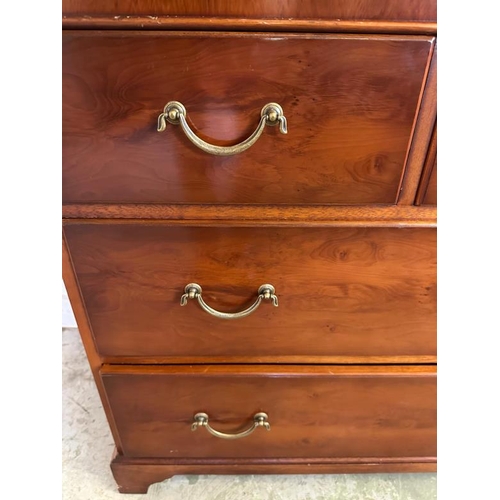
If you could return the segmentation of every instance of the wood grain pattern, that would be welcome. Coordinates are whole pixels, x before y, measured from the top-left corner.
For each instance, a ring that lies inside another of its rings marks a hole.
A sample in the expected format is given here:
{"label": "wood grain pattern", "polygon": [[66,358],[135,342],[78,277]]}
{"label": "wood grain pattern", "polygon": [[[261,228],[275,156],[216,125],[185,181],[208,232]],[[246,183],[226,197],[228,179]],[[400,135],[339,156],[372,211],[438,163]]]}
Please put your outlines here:
{"label": "wood grain pattern", "polygon": [[389,375],[393,377],[406,377],[410,376],[425,377],[435,377],[437,367],[420,365],[402,366],[367,366],[363,365],[351,366],[303,366],[283,365],[278,367],[260,364],[252,366],[245,365],[239,366],[208,364],[201,366],[180,367],[176,366],[162,366],[150,365],[146,366],[132,365],[123,366],[103,364],[101,371],[101,375],[160,375],[165,374],[174,376],[181,374],[186,377],[191,376],[209,375],[213,377],[236,377],[241,375],[266,378],[272,373],[277,373],[291,377],[310,378],[331,377],[333,373],[337,377],[385,377]]}
{"label": "wood grain pattern", "polygon": [[433,129],[431,141],[428,150],[423,170],[415,201],[415,205],[418,206],[425,204],[436,206],[437,204],[437,123]]}
{"label": "wood grain pattern", "polygon": [[[436,0],[316,0],[254,0],[168,0],[63,0],[63,275],[117,450],[110,467],[122,493],[145,493],[149,485],[177,474],[220,474],[428,472],[436,471],[436,189],[435,136],[430,140],[436,113]],[[255,129],[262,105],[273,100],[283,105],[290,129],[287,137],[267,126],[257,144],[241,156],[219,158],[200,152],[171,124],[163,134],[156,132],[157,117],[168,100],[181,100],[188,109],[188,121],[200,138],[222,146],[241,141]],[[273,282],[280,300],[278,309],[265,302],[251,317],[229,322],[208,316],[194,300],[180,308],[179,300],[186,283],[200,282],[206,302],[229,313],[250,305],[260,283]],[[207,411],[214,428],[231,433],[247,428],[255,411],[268,411],[272,432],[259,429],[243,440],[225,441],[189,427],[196,411]]]}
{"label": "wood grain pattern", "polygon": [[374,459],[367,461],[348,462],[339,460],[325,459],[321,461],[308,459],[297,460],[265,460],[247,459],[243,460],[233,459],[225,461],[217,460],[208,460],[187,461],[163,459],[132,459],[117,455],[111,463],[111,468],[119,489],[120,493],[146,493],[150,485],[180,474],[316,474],[402,473],[431,472],[437,472],[436,459],[413,461],[402,459],[398,461],[382,459]]}
{"label": "wood grain pattern", "polygon": [[311,19],[278,19],[274,18],[258,19],[250,19],[219,17],[190,17],[142,16],[70,15],[63,16],[62,25],[63,29],[87,29],[100,30],[104,29],[131,30],[172,30],[217,31],[300,32],[319,33],[409,34],[435,35],[437,31],[437,22],[428,22],[351,20]]}
{"label": "wood grain pattern", "polygon": [[423,200],[423,204],[428,205],[437,205],[437,157],[434,162],[433,166],[427,187],[425,196]]}
{"label": "wood grain pattern", "polygon": [[[418,371],[395,367],[385,372],[385,367],[362,368],[352,367],[303,367],[298,370],[257,366],[254,374],[251,366],[245,369],[217,367],[213,374],[209,366],[203,366],[195,373],[188,367],[155,367],[154,371],[145,371],[141,374],[135,369],[114,367],[111,374],[103,367],[102,378],[127,457],[212,458],[351,458],[358,459],[428,457],[436,457],[436,375],[434,367],[423,367]],[[266,411],[272,430],[257,429],[252,435],[240,440],[225,440],[212,436],[204,429],[191,430],[190,425],[196,412],[207,412],[213,428],[228,433],[240,431],[248,426],[256,412]]]}
{"label": "wood grain pattern", "polygon": [[405,165],[405,174],[402,182],[400,195],[398,199],[398,204],[405,205],[409,205],[414,204],[416,197],[429,146],[430,146],[432,138],[433,128],[436,121],[437,109],[437,45],[434,49],[425,87],[422,97],[418,115],[418,119],[415,123],[411,145]]}
{"label": "wood grain pattern", "polygon": [[110,218],[115,223],[136,223],[140,220],[144,224],[156,223],[160,224],[221,225],[227,224],[244,226],[249,225],[259,226],[272,224],[278,226],[324,226],[331,227],[347,225],[354,227],[359,226],[409,227],[416,226],[435,227],[437,215],[435,207],[392,206],[319,206],[233,205],[220,206],[214,205],[176,205],[128,204],[123,205],[105,204],[73,204],[63,205],[62,212],[64,225],[87,223],[108,223]]}
{"label": "wood grain pattern", "polygon": [[[383,364],[386,365],[437,364],[437,355],[415,355],[411,356],[397,355],[378,356],[376,355],[355,355],[351,356],[341,355],[299,355],[293,356],[289,355],[255,356],[250,355],[232,356],[226,354],[219,356],[210,356],[209,363],[230,364],[255,364],[259,363],[268,364],[281,364],[286,363],[298,365],[307,364],[342,364],[346,365],[363,363],[369,365]],[[207,356],[160,356],[156,355],[155,357],[137,356],[102,356],[102,362],[112,364],[138,364],[142,365],[161,364],[170,364],[174,365],[179,364],[203,364],[207,362]]]}
{"label": "wood grain pattern", "polygon": [[[66,32],[63,41],[63,201],[103,203],[191,203],[344,204],[395,203],[433,37],[422,37],[216,33]],[[169,100],[180,100],[186,107],[190,124],[202,139],[220,145],[234,144],[249,136],[258,122],[262,105],[273,101],[282,104],[289,124],[289,135],[281,135],[276,127],[267,127],[257,144],[243,154],[227,157],[214,157],[199,150],[186,139],[179,126],[169,126],[163,134],[156,131],[157,117]]]}
{"label": "wood grain pattern", "polygon": [[[436,348],[436,231],[428,228],[287,228],[189,227],[112,223],[106,224],[73,224],[64,228],[99,351],[104,356],[150,357],[163,356],[291,356],[434,356]],[[252,316],[233,321],[223,320],[207,315],[194,300],[182,308],[178,303],[186,285],[193,281],[203,286],[203,297],[209,305],[226,312],[239,311],[252,303],[261,284],[270,283],[275,286],[280,302],[278,309],[265,302]]]}
{"label": "wood grain pattern", "polygon": [[208,3],[197,0],[171,0],[167,1],[157,0],[122,0],[118,2],[111,0],[62,0],[62,15],[115,15],[174,16],[230,17],[241,18],[295,18],[300,19],[317,18],[334,19],[381,20],[435,21],[437,17],[436,0],[421,0],[417,2],[409,0],[380,0],[376,2],[368,0],[324,0],[307,2],[300,0],[254,0],[250,2],[242,0],[212,0]]}

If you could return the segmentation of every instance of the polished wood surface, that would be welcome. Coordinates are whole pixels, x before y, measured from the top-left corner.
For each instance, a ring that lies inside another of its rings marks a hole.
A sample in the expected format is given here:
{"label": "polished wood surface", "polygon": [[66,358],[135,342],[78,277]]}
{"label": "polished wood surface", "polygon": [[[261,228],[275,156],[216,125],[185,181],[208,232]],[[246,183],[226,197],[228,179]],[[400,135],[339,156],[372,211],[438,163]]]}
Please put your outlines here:
{"label": "polished wood surface", "polygon": [[114,224],[123,223],[163,224],[178,225],[219,225],[260,226],[264,225],[283,226],[322,226],[326,227],[347,226],[354,227],[358,226],[367,227],[381,226],[386,227],[410,227],[415,226],[436,227],[437,212],[435,207],[395,206],[287,206],[265,205],[228,205],[223,207],[214,205],[201,206],[193,205],[176,205],[128,204],[124,205],[104,204],[74,204],[62,206],[64,225],[87,223],[107,224],[111,218]]}
{"label": "polished wood surface", "polygon": [[[110,466],[121,492],[145,493],[149,485],[177,474],[287,474],[389,472],[432,472],[436,470],[436,132],[436,0],[317,0],[313,1],[171,0],[63,0],[63,276],[117,449]],[[263,104],[273,101],[282,104],[288,121],[288,136],[269,126],[251,149],[234,157],[214,157],[196,149],[177,126],[169,125],[163,134],[156,131],[158,115],[169,100],[179,100],[187,107],[189,124],[200,138],[221,146],[242,141],[255,130]],[[260,284],[275,284],[279,308],[265,302],[248,318],[229,321],[208,316],[195,301],[178,304],[187,282],[199,282],[208,305],[232,313],[252,304]],[[213,428],[230,433],[246,429],[256,411],[268,411],[271,430],[258,429],[249,437],[234,441],[219,440],[202,429],[189,430],[197,411],[207,411]]]}
{"label": "polished wood surface", "polygon": [[119,364],[102,364],[101,375],[118,375],[122,374],[135,375],[158,375],[165,374],[174,375],[178,374],[189,375],[200,375],[204,374],[216,377],[222,376],[251,375],[257,377],[268,377],[272,373],[295,377],[308,378],[329,377],[333,374],[344,377],[356,377],[360,376],[383,377],[389,375],[395,377],[415,376],[420,377],[434,377],[436,373],[436,367],[420,365],[402,366],[368,366],[364,365],[348,366],[323,366],[319,365],[307,366],[282,365],[278,367],[263,364],[255,365],[227,366],[215,364],[206,364],[202,366],[191,366],[187,367],[150,365],[146,366],[132,365],[123,366]]}
{"label": "polished wood surface", "polygon": [[431,143],[428,152],[415,202],[416,206],[426,205],[437,206],[437,123],[434,128]]}
{"label": "polished wood surface", "polygon": [[436,462],[435,458],[429,460],[420,458],[419,461],[412,461],[402,458],[397,461],[386,459],[349,461],[337,459],[271,459],[248,459],[240,460],[236,459],[224,460],[210,459],[194,460],[150,459],[129,458],[118,455],[111,461],[111,470],[121,493],[146,493],[150,485],[164,480],[179,474],[232,474],[342,474],[379,473],[397,473],[436,472]]}
{"label": "polished wood surface", "polygon": [[[137,367],[103,367],[102,376],[107,395],[123,444],[123,454],[128,457],[211,458],[363,458],[375,461],[382,458],[436,457],[436,388],[435,367],[423,367],[419,370],[405,368],[324,366],[290,367],[249,366],[243,370],[233,366],[212,368],[206,365],[194,370],[190,367],[161,367],[147,368],[141,372]],[[268,413],[271,431],[259,427],[250,436],[236,440],[224,440],[211,435],[204,429],[190,430],[194,415],[199,412],[207,413],[212,427],[224,433],[238,432],[248,427],[254,414],[261,411]]]}
{"label": "polished wood surface", "polygon": [[380,0],[376,2],[368,0],[318,0],[314,1],[292,0],[254,0],[250,2],[243,0],[212,0],[208,3],[197,0],[122,0],[118,2],[111,0],[62,0],[62,16],[75,15],[142,16],[187,16],[253,18],[289,18],[306,19],[313,18],[364,20],[403,20],[416,22],[421,21],[436,21],[437,13],[435,0]]}
{"label": "polished wood surface", "polygon": [[[65,232],[99,351],[104,356],[154,357],[159,356],[304,356],[434,356],[436,348],[436,231],[428,228],[363,228],[191,227],[133,224],[83,224],[66,225]],[[196,282],[202,286],[204,299],[209,305],[226,312],[234,312],[247,307],[255,300],[259,286],[265,283],[273,283],[280,301],[278,309],[265,302],[251,316],[231,321],[215,318],[203,311],[194,300],[181,308],[179,301],[186,284]]]}
{"label": "polished wood surface", "polygon": [[435,35],[437,31],[437,22],[385,21],[313,19],[295,19],[257,18],[251,19],[220,17],[177,17],[140,15],[136,16],[84,15],[68,15],[63,17],[62,23],[63,29],[89,29],[100,30],[104,29],[133,30],[183,30],[206,31],[248,31],[271,32],[348,33],[358,33]]}
{"label": "polished wood surface", "polygon": [[[368,354],[357,354],[352,356],[340,355],[282,355],[254,355],[244,354],[235,356],[225,354],[220,356],[210,356],[209,362],[224,364],[255,364],[259,363],[270,364],[281,364],[285,363],[298,365],[314,363],[321,364],[341,364],[350,365],[362,363],[369,365],[383,364],[387,365],[436,364],[438,355],[387,355],[383,356]],[[207,362],[207,356],[157,356],[152,357],[142,356],[114,356],[102,355],[102,363],[117,364],[139,364],[143,365],[168,364],[175,365],[184,364],[203,364]]]}
{"label": "polished wood surface", "polygon": [[426,192],[425,196],[423,200],[423,204],[430,205],[437,205],[437,158],[433,165]]}
{"label": "polished wood surface", "polygon": [[[433,43],[433,37],[318,35],[278,35],[227,33],[77,32],[66,31],[63,40],[63,202],[164,203],[368,204],[373,203],[394,204],[397,198],[410,137]],[[229,157],[215,157],[201,151],[188,141],[179,126],[168,125],[164,133],[156,132],[158,115],[169,100],[178,100],[186,106],[190,124],[202,139],[220,145],[234,144],[249,136],[257,126],[262,106],[273,101],[282,105],[289,124],[289,135],[281,135],[276,127],[267,127],[256,144],[244,153]]]}
{"label": "polished wood surface", "polygon": [[432,135],[437,113],[437,47],[434,47],[431,63],[426,78],[426,83],[421,96],[419,107],[418,119],[416,119],[412,135],[412,141],[405,164],[405,171],[398,200],[398,204],[403,205],[413,205],[415,201],[416,196],[426,159],[427,152],[432,140]]}

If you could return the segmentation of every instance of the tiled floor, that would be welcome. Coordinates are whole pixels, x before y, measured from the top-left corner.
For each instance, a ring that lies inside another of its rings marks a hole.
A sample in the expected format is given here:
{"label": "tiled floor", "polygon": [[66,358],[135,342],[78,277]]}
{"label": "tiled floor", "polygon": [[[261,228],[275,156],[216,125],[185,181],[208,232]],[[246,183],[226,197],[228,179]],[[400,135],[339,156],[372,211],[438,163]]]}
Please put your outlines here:
{"label": "tiled floor", "polygon": [[63,500],[136,500],[140,499],[157,500],[364,500],[436,500],[436,474],[321,475],[271,476],[178,476],[150,487],[148,495],[122,495],[118,493],[109,468],[109,463],[113,449],[112,439],[84,352],[78,332],[75,328],[65,328],[62,335],[63,359]]}

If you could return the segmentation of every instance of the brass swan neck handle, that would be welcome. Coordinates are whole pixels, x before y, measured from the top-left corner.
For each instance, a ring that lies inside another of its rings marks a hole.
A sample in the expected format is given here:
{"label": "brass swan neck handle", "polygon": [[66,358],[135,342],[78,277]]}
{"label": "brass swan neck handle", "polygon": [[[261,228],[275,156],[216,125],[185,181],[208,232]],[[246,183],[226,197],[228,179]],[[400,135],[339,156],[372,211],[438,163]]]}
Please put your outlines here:
{"label": "brass swan neck handle", "polygon": [[280,132],[287,135],[287,121],[284,115],[282,107],[276,103],[268,103],[262,108],[260,121],[255,131],[245,140],[235,145],[225,147],[213,145],[208,143],[196,136],[189,126],[186,119],[187,113],[186,109],[182,103],[175,101],[171,101],[164,106],[164,111],[159,115],[157,128],[158,132],[162,132],[166,130],[167,122],[176,125],[180,125],[188,139],[200,149],[210,154],[222,156],[228,156],[240,153],[248,149],[257,141],[266,125],[273,126],[279,124]]}
{"label": "brass swan neck handle", "polygon": [[194,415],[194,420],[191,426],[191,430],[195,431],[200,427],[204,427],[211,434],[219,438],[229,440],[242,438],[250,435],[259,427],[263,427],[268,431],[272,430],[268,421],[268,415],[263,412],[256,413],[253,418],[254,421],[251,427],[241,432],[232,434],[224,433],[216,430],[211,427],[209,423],[209,416],[205,413],[201,412]]}
{"label": "brass swan neck handle", "polygon": [[223,319],[237,319],[247,316],[256,310],[259,306],[262,300],[271,301],[275,307],[278,307],[278,298],[275,294],[275,289],[273,285],[267,284],[261,285],[258,290],[258,296],[255,302],[251,306],[244,310],[236,313],[227,313],[215,310],[207,304],[202,297],[202,287],[196,283],[191,283],[185,286],[185,293],[181,296],[180,305],[185,306],[188,300],[197,299],[202,309],[211,315]]}

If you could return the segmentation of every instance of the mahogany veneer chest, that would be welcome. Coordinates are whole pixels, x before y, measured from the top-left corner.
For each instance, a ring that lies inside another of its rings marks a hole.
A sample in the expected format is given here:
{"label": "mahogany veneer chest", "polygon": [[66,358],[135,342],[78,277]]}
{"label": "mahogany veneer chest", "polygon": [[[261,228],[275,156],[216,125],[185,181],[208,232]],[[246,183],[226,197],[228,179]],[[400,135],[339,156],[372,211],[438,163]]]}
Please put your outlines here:
{"label": "mahogany veneer chest", "polygon": [[144,492],[151,483],[183,473],[280,473],[434,471],[436,466],[436,9],[435,1],[238,1],[100,1],[63,0],[63,273],[77,322],[116,445],[111,467],[121,492]]}

